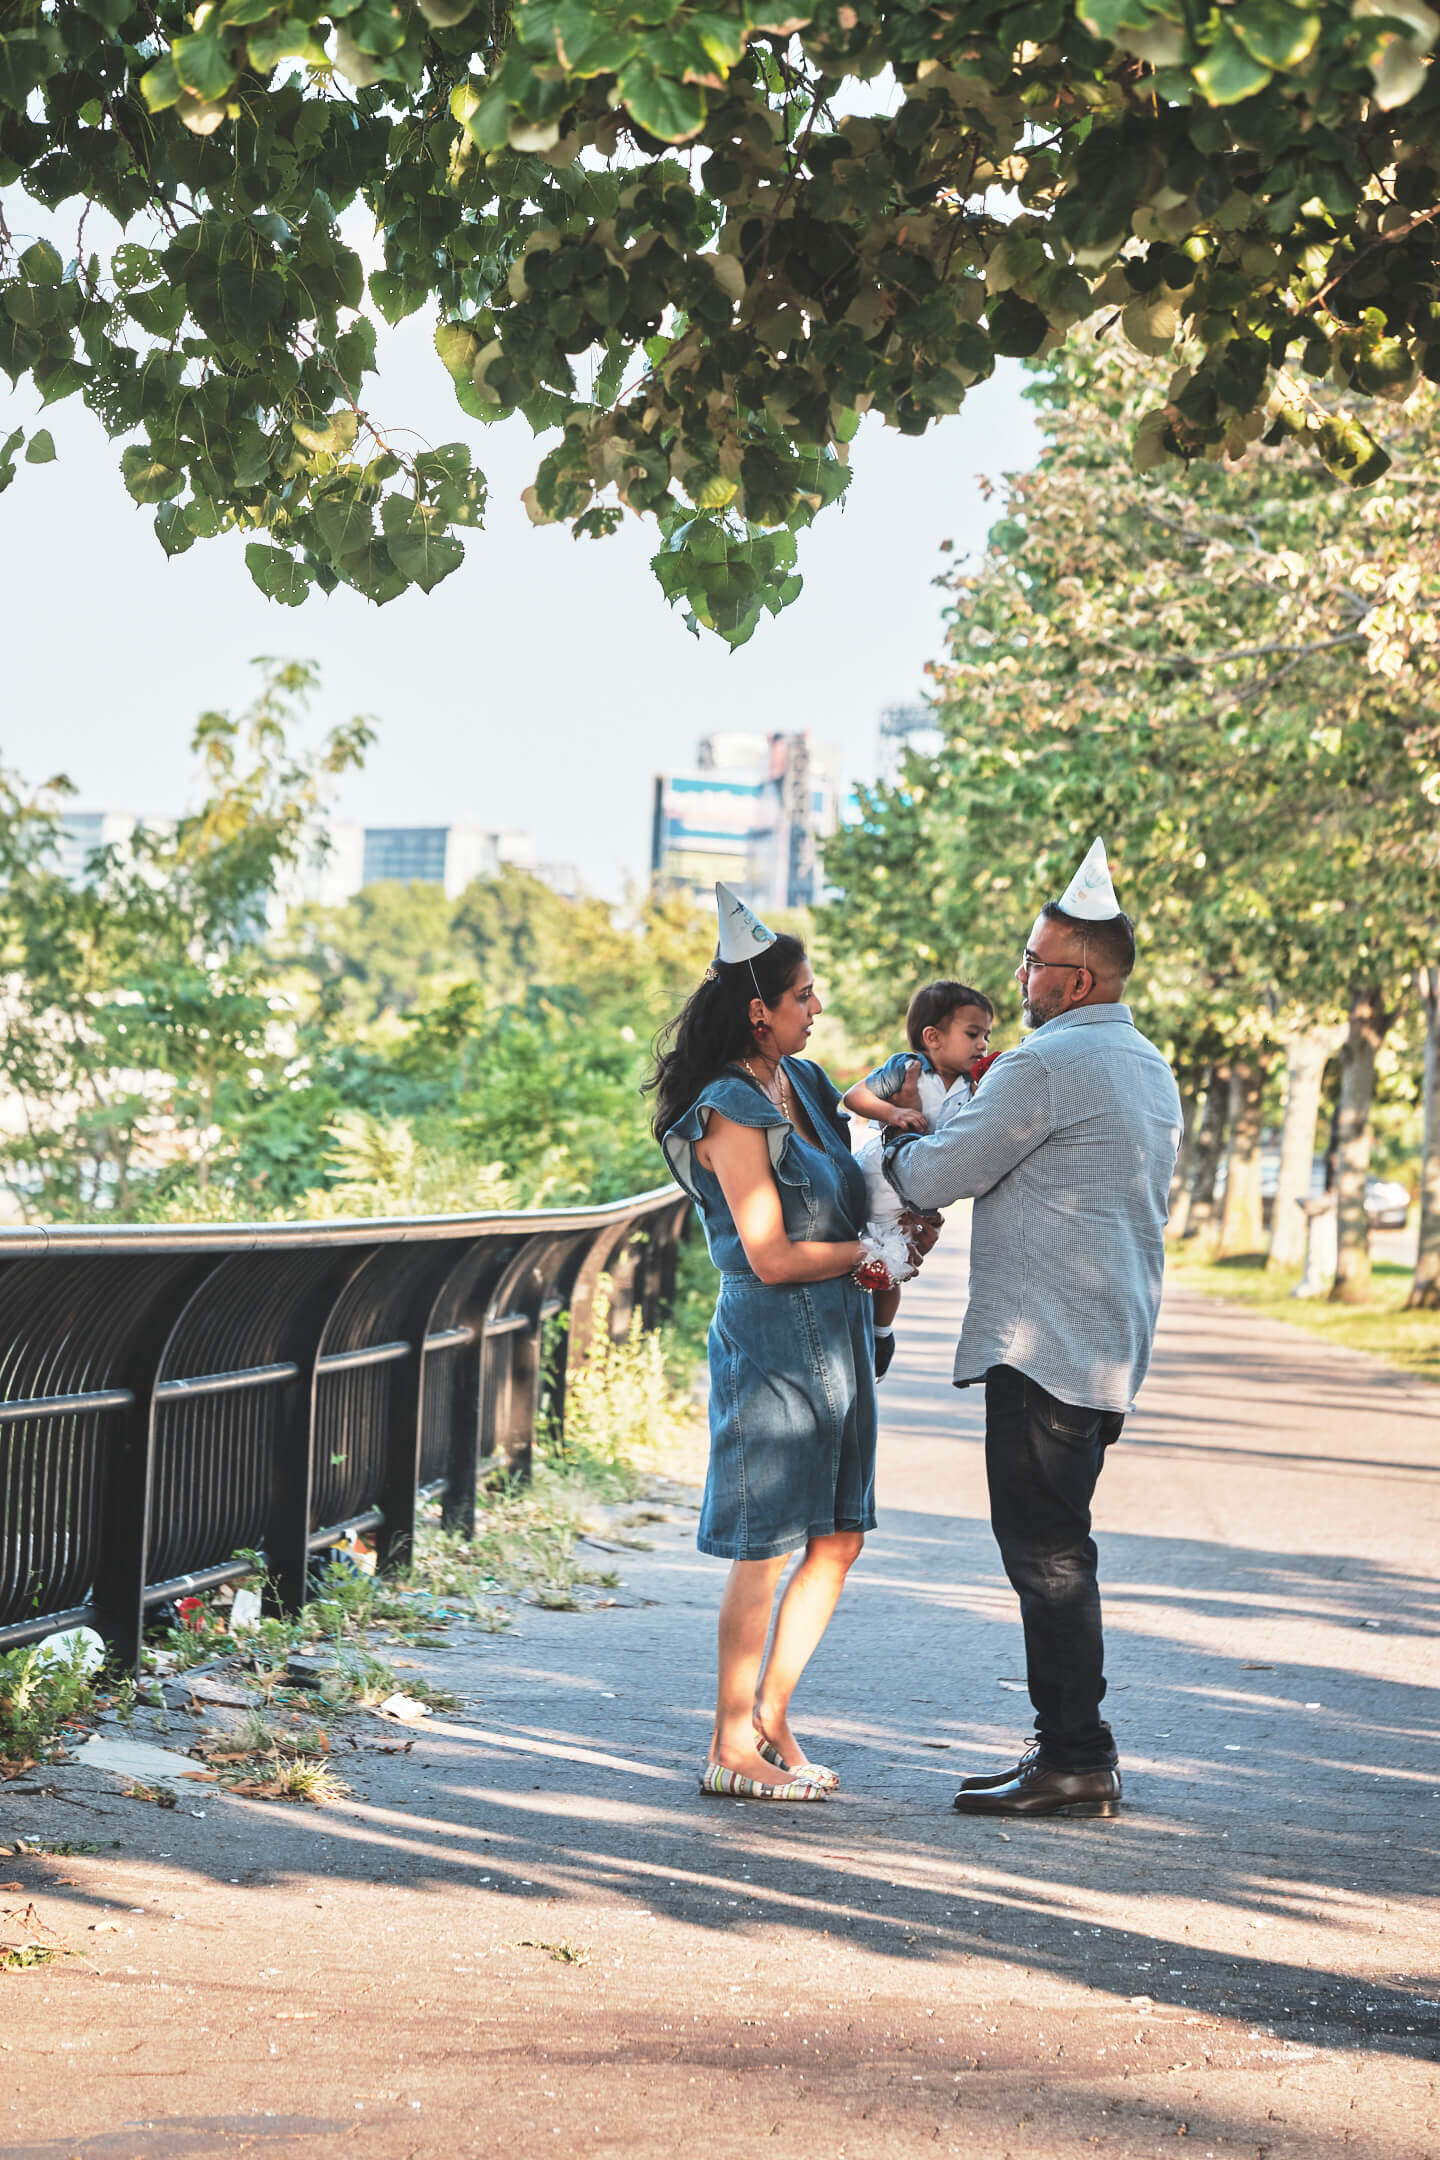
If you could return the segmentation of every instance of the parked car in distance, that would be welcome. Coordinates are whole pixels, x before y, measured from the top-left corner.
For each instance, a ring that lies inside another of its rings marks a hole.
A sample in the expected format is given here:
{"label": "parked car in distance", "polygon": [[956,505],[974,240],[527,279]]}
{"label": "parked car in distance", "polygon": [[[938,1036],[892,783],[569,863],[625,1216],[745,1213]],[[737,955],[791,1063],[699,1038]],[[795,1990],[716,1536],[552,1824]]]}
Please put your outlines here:
{"label": "parked car in distance", "polygon": [[[1396,1229],[1406,1227],[1411,1199],[1407,1188],[1395,1181],[1372,1178],[1367,1181],[1365,1203],[1368,1222],[1371,1228]],[[1264,1218],[1268,1227],[1278,1180],[1280,1159],[1279,1150],[1266,1147],[1261,1153],[1261,1187]],[[1310,1190],[1311,1197],[1319,1197],[1325,1191],[1325,1166],[1323,1156],[1316,1156],[1312,1164]],[[1223,1197],[1225,1167],[1223,1163],[1216,1184],[1217,1199]]]}
{"label": "parked car in distance", "polygon": [[1366,1215],[1371,1226],[1386,1229],[1405,1227],[1408,1219],[1410,1197],[1407,1188],[1395,1181],[1372,1179],[1367,1181],[1365,1197]]}

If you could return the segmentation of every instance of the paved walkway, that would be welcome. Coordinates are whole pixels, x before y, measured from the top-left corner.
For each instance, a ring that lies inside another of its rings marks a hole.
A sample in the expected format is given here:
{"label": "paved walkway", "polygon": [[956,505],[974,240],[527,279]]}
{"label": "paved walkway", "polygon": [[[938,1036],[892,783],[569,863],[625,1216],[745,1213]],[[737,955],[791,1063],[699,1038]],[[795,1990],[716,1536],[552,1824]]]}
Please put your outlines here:
{"label": "paved walkway", "polygon": [[1116,1724],[1131,1806],[1113,1823],[961,1824],[947,1806],[959,1773],[1012,1759],[1027,1722],[1018,1623],[985,1526],[978,1403],[945,1384],[964,1276],[958,1239],[906,1298],[900,1356],[884,1390],[882,1520],[814,1669],[802,1731],[846,1776],[844,1797],[811,1810],[702,1801],[693,1780],[706,1738],[713,1616],[723,1570],[693,1552],[693,1516],[676,1507],[625,1579],[655,1603],[578,1617],[527,1610],[512,1637],[469,1636],[423,1662],[468,1701],[466,1713],[433,1720],[408,1757],[353,1756],[351,1801],[322,1811],[198,1794],[170,1815],[124,1799],[100,1772],[61,1771],[58,1799],[0,1791],[0,1833],[105,1840],[93,1857],[0,1862],[94,1964],[0,1976],[0,2146],[12,2160],[167,2160],[232,2153],[387,2160],[784,2151],[860,2160],[936,2150],[1006,2160],[1189,2153],[1219,2160],[1439,2160],[1435,1699],[1437,1395],[1422,1384],[1249,1315],[1175,1295],[1143,1406],[1108,1465],[1098,1506]]}

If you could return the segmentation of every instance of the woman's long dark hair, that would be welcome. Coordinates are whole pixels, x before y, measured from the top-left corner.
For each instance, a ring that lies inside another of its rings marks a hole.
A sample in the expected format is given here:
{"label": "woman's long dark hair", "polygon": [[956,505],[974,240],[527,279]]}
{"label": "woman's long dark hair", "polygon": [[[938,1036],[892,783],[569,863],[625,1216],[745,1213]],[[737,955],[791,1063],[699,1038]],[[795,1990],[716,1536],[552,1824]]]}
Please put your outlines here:
{"label": "woman's long dark hair", "polygon": [[677,1016],[661,1031],[656,1043],[654,1068],[643,1086],[656,1097],[651,1127],[658,1138],[682,1117],[707,1085],[729,1065],[755,1052],[755,1041],[748,1007],[757,994],[772,1010],[793,981],[807,954],[801,940],[781,933],[751,961],[713,963],[715,977],[703,979]]}

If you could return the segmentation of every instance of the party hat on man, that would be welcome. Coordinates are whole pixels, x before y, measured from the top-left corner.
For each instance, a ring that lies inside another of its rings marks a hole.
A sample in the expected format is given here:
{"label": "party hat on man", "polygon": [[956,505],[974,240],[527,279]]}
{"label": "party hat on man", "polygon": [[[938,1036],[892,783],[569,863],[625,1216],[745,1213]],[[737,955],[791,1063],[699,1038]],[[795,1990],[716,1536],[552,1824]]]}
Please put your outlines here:
{"label": "party hat on man", "polygon": [[762,922],[733,890],[723,883],[717,882],[715,889],[719,929],[717,960],[729,964],[753,960],[756,954],[775,941],[777,935]]}
{"label": "party hat on man", "polygon": [[1102,839],[1097,836],[1058,903],[1065,914],[1082,920],[1095,921],[1112,919],[1121,912],[1114,889]]}

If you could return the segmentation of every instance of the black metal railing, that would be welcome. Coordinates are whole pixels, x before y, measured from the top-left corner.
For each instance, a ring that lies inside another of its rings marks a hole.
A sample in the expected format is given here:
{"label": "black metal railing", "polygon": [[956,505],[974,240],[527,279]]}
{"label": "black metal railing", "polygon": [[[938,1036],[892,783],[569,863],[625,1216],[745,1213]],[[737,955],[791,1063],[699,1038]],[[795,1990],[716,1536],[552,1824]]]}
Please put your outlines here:
{"label": "black metal railing", "polygon": [[303,1603],[311,1555],[357,1529],[374,1530],[382,1568],[403,1563],[412,1545],[418,1492],[439,1495],[447,1524],[472,1529],[480,1464],[488,1457],[523,1475],[529,1468],[542,1382],[542,1327],[568,1314],[564,1348],[550,1376],[549,1414],[563,1422],[565,1382],[589,1349],[597,1282],[611,1278],[610,1332],[653,1323],[669,1299],[688,1204],[672,1186],[599,1207],[466,1216],[241,1226],[0,1229],[0,1649],[85,1622],[100,1631],[117,1661],[137,1661],[146,1612],[159,1602],[245,1575],[237,1551],[260,1551],[282,1610]]}

